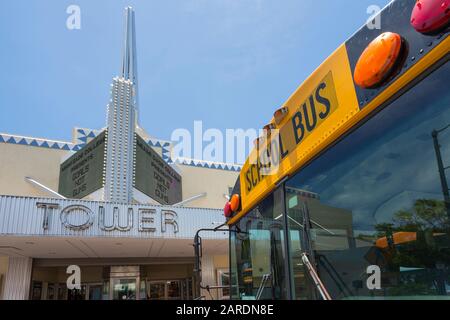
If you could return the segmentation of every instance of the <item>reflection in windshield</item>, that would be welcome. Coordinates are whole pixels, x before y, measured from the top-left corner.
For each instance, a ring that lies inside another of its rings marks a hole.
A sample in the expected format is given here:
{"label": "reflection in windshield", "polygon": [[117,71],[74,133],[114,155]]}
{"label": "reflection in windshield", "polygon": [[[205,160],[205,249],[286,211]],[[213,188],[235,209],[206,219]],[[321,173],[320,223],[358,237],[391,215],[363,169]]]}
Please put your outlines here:
{"label": "reflection in windshield", "polygon": [[245,300],[270,299],[286,299],[287,290],[286,277],[287,266],[285,252],[283,251],[284,243],[284,237],[283,226],[281,217],[283,210],[282,204],[283,196],[282,190],[280,189],[273,193],[238,223],[238,229],[245,232],[231,233],[231,273],[233,286],[232,291],[232,297]]}
{"label": "reflection in windshield", "polygon": [[[450,66],[447,62],[442,66],[299,171],[261,202],[234,226],[230,237],[232,297],[241,299],[319,299],[317,283],[313,284],[310,269],[306,268],[302,257],[306,257],[316,269],[325,289],[333,299],[446,299],[450,297],[450,226],[449,222],[450,202],[446,205],[443,194],[445,182],[450,173],[450,93],[448,89]],[[437,153],[432,135],[435,130],[439,130]],[[446,165],[445,174],[439,174],[438,159],[442,159],[441,173]]]}
{"label": "reflection in windshield", "polygon": [[[354,298],[423,297],[428,296],[445,297],[450,294],[450,231],[449,219],[443,196],[431,131],[450,125],[450,94],[447,77],[450,72],[450,67],[447,63],[314,161],[286,183],[286,203],[290,240],[290,254],[296,299],[310,299],[309,289],[303,278],[304,269],[300,258],[303,227],[301,223],[306,209],[310,215],[311,238],[319,275],[334,298]],[[450,129],[440,133],[439,139],[442,161],[450,166]],[[367,271],[369,266],[377,266],[381,272],[379,289],[368,286],[369,275]]]}

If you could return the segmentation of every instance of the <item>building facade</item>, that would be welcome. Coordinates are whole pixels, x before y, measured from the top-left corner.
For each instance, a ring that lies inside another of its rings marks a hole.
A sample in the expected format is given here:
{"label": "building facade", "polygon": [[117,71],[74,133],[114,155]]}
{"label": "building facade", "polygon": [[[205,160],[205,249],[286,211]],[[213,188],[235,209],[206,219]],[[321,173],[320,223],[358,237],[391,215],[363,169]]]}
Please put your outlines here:
{"label": "building facade", "polygon": [[[125,39],[121,74],[113,79],[106,126],[101,129],[74,128],[72,141],[58,141],[0,133],[0,298],[5,299],[68,300],[93,299],[191,299],[203,296],[217,298],[229,296],[227,289],[214,290],[210,295],[200,288],[194,269],[195,261],[192,244],[197,229],[217,227],[225,222],[221,207],[237,177],[241,166],[190,159],[176,161],[171,158],[172,143],[152,137],[140,126],[134,14],[133,9],[127,8],[125,12]],[[216,232],[203,235],[202,260],[202,285],[226,285],[228,281],[228,233]],[[76,288],[71,290],[71,284],[76,284]]]}

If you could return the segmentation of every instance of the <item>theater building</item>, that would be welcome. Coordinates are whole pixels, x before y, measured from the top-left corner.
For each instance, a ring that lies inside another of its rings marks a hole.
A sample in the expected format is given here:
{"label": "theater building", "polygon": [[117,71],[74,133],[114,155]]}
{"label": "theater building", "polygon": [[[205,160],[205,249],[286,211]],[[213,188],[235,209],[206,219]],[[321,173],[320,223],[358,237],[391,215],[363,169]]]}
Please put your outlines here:
{"label": "theater building", "polygon": [[[198,286],[194,266],[193,238],[198,229],[216,227],[225,222],[221,208],[232,187],[240,169],[238,165],[187,159],[176,161],[171,157],[172,142],[160,140],[148,134],[140,124],[134,20],[134,11],[127,7],[123,62],[120,76],[114,78],[111,87],[111,99],[108,105],[106,126],[100,129],[74,128],[72,141],[59,141],[0,133],[0,295],[2,299],[69,300],[92,299],[192,299],[201,296],[208,298],[227,298],[227,289],[213,290],[210,295]],[[228,234],[217,232],[203,235],[202,285],[224,285],[228,283]],[[80,270],[80,289],[67,289],[68,270],[74,266]]]}

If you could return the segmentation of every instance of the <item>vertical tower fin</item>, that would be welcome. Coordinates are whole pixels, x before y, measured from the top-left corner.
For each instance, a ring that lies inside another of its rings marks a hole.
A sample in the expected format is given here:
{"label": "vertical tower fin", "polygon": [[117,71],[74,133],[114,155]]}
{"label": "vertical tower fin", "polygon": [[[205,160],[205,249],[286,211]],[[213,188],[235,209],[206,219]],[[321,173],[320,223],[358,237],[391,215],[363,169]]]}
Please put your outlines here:
{"label": "vertical tower fin", "polygon": [[134,89],[134,106],[136,114],[136,125],[140,124],[139,123],[139,106],[138,83],[137,54],[136,45],[135,18],[135,10],[131,7],[125,7],[125,27],[124,42],[122,56],[122,64],[121,77],[132,82]]}
{"label": "vertical tower fin", "polygon": [[104,199],[108,201],[124,203],[130,203],[133,201],[135,150],[135,131],[138,124],[138,88],[135,29],[135,21],[134,10],[130,7],[125,8],[125,32],[121,75],[113,79],[111,91],[111,98],[108,108],[107,125],[106,148],[105,170],[104,185]]}

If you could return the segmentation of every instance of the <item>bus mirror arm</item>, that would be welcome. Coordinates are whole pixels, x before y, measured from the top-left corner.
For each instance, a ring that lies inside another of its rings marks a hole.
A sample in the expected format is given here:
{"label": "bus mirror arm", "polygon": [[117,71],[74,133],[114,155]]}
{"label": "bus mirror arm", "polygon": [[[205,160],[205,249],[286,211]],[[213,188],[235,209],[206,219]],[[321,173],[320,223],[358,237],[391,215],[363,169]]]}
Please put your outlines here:
{"label": "bus mirror arm", "polygon": [[[201,259],[203,251],[202,248],[202,239],[200,236],[200,232],[227,232],[229,233],[233,232],[238,233],[242,232],[230,229],[223,229],[221,228],[227,224],[223,224],[215,228],[204,228],[197,230],[196,234],[195,234],[193,246],[194,248],[195,259],[194,274],[196,274],[196,280],[199,288],[207,290],[210,295],[210,289],[219,289],[223,286],[216,286],[202,285],[202,278],[201,274],[202,270],[201,265]],[[233,286],[224,286],[230,288]]]}
{"label": "bus mirror arm", "polygon": [[200,236],[200,232],[226,232],[230,233],[232,232],[239,233],[243,233],[245,234],[247,232],[242,232],[241,230],[221,229],[225,224],[223,224],[213,229],[209,228],[204,228],[197,230],[196,234],[195,234],[193,246],[194,247],[195,261],[195,267],[194,272],[199,273],[201,273],[201,264],[200,259],[202,256],[203,251],[202,248],[202,239]]}

